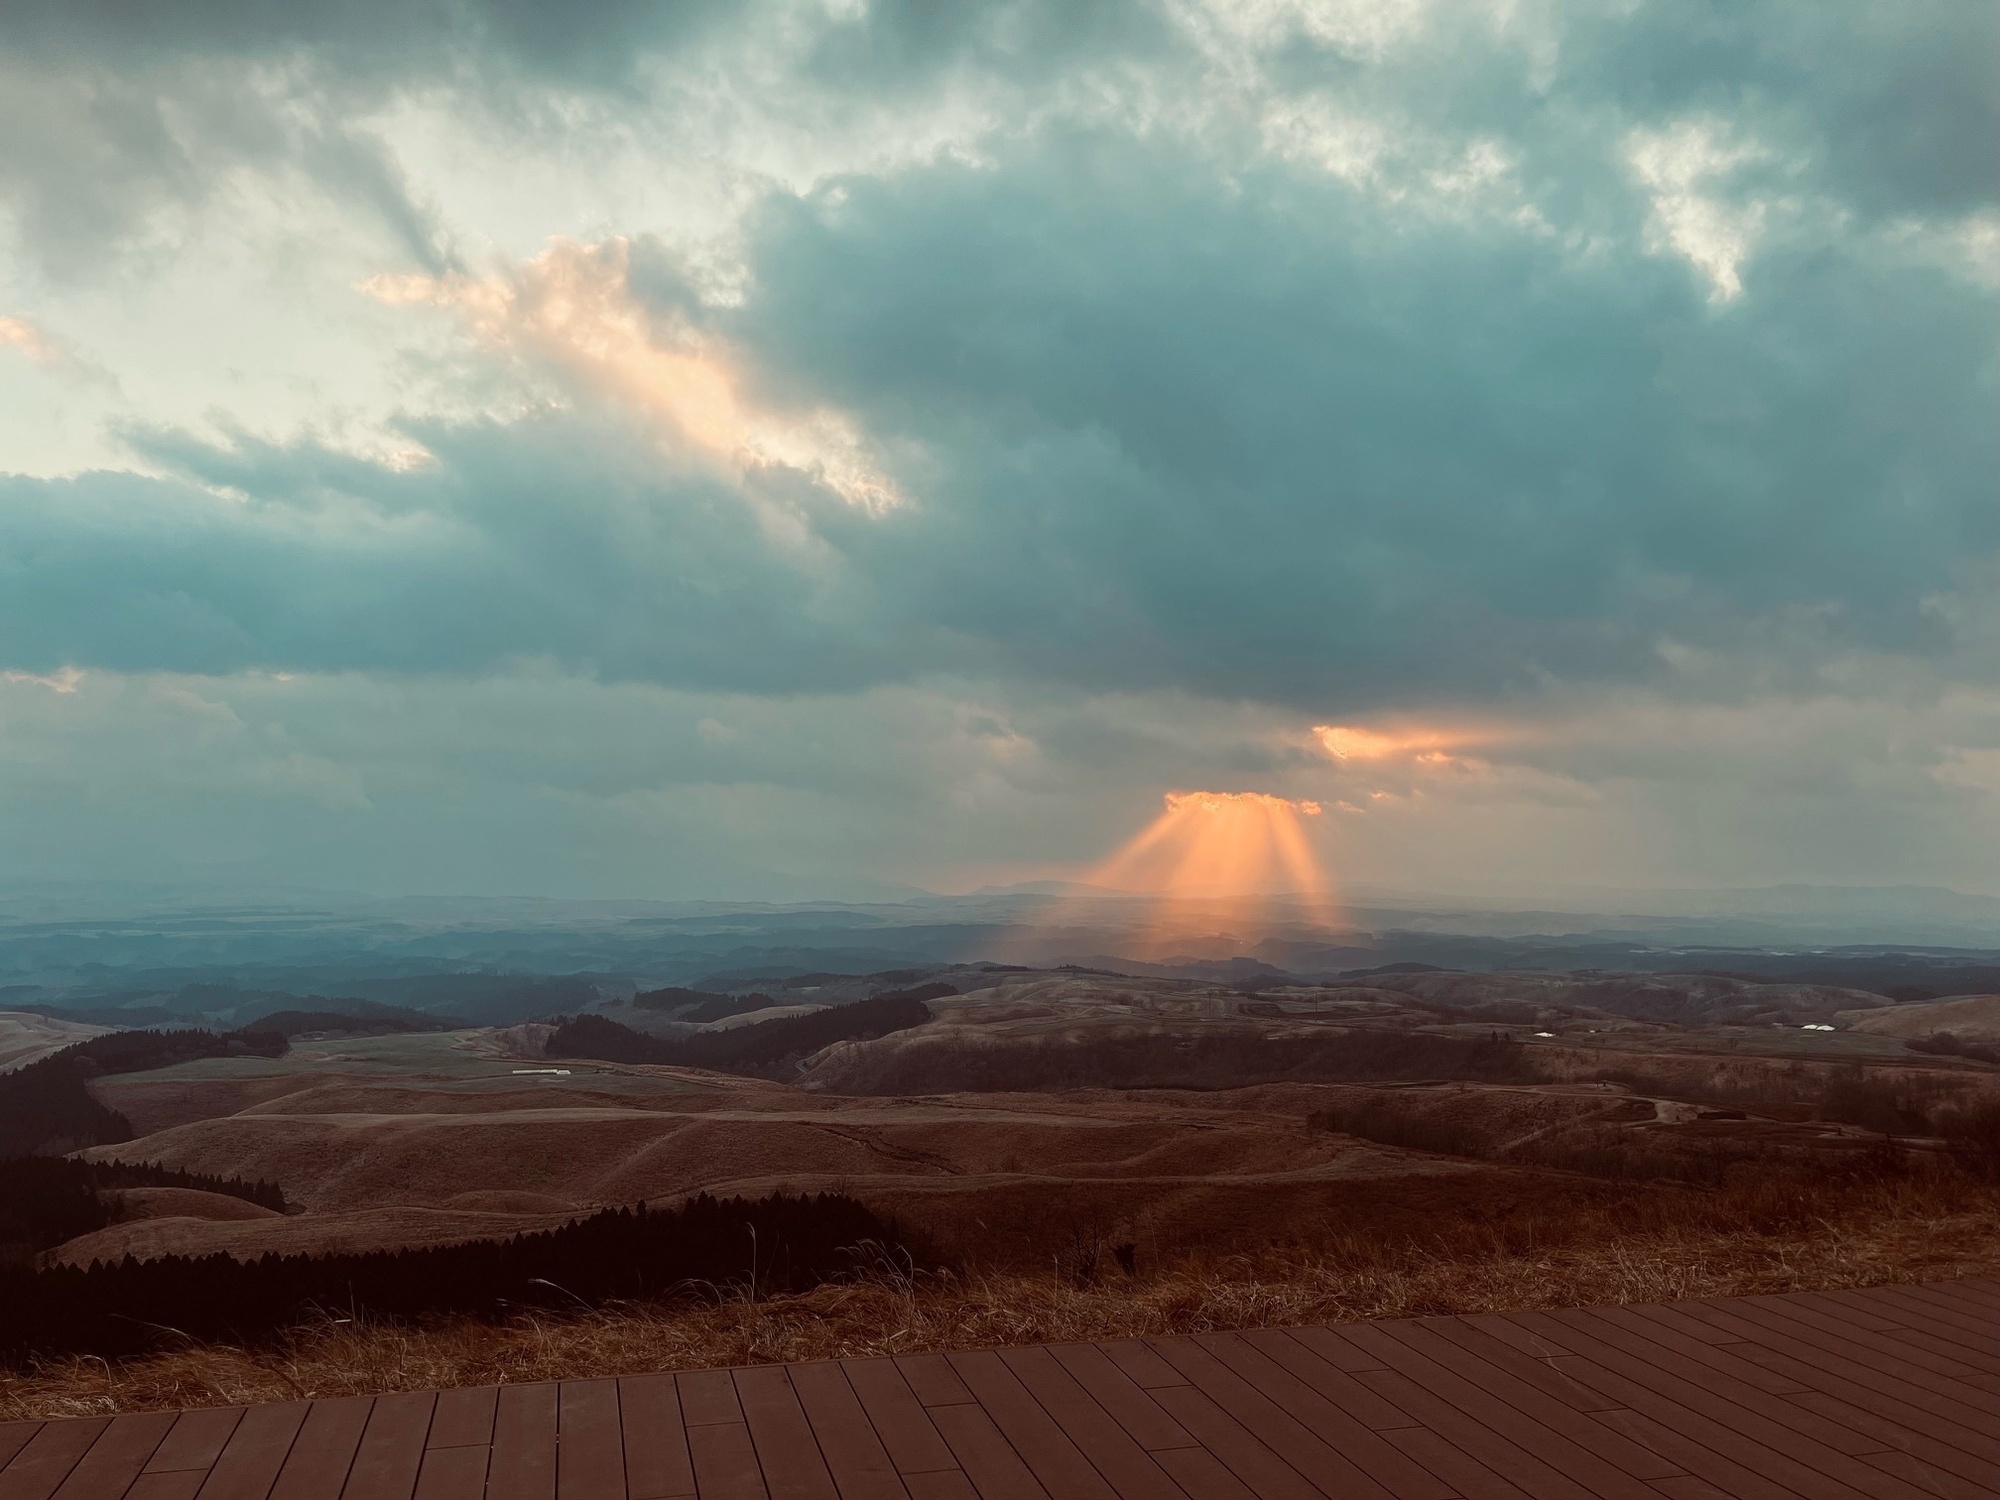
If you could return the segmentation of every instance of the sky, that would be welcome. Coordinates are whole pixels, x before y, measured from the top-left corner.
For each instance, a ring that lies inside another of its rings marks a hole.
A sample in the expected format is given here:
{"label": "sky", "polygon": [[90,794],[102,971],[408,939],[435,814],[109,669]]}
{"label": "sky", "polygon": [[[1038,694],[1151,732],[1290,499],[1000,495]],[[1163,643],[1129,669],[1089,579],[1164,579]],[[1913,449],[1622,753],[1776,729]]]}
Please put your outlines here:
{"label": "sky", "polygon": [[0,877],[301,884],[367,892],[807,899],[1087,875],[1190,791],[1286,798],[1337,887],[1513,893],[1600,888],[1930,884],[2000,894],[2000,72],[2000,8],[1961,1],[1567,0],[899,0],[324,0],[13,0],[0,10]]}

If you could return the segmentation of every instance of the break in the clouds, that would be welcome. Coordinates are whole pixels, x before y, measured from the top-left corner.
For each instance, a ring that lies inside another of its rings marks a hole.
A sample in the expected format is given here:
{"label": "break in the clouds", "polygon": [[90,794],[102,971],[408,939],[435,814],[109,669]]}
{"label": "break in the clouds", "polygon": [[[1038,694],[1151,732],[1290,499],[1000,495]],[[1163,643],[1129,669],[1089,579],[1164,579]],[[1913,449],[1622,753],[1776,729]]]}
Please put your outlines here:
{"label": "break in the clouds", "polygon": [[2000,530],[1994,414],[2000,279],[1994,12],[1962,4],[1637,6],[1384,3],[1044,6],[501,4],[14,4],[0,16],[0,765],[0,821],[19,867],[115,875],[121,858],[386,887],[670,891],[971,879],[1088,864],[1185,786],[1255,789],[1323,803],[1316,830],[1350,879],[1453,885],[1915,880],[2000,889]]}

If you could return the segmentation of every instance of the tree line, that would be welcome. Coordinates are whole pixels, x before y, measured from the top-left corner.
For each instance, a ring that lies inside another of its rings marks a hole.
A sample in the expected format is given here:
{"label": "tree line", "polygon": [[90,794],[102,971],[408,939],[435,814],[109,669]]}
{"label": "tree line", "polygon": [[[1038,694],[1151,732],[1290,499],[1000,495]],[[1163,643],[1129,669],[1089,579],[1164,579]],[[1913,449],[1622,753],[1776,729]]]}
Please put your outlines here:
{"label": "tree line", "polygon": [[97,1162],[60,1157],[32,1156],[0,1159],[0,1264],[29,1264],[38,1252],[117,1222],[121,1214],[114,1193],[119,1189],[150,1187],[184,1188],[236,1197],[282,1213],[288,1206],[277,1183],[214,1176],[168,1168],[155,1163]]}
{"label": "tree line", "polygon": [[545,1043],[545,1055],[633,1063],[678,1065],[768,1077],[786,1077],[792,1063],[840,1040],[873,1038],[921,1025],[933,1018],[925,1001],[959,993],[950,984],[932,983],[806,1014],[675,1039],[654,1038],[598,1015],[585,1013],[561,1022]]}
{"label": "tree line", "polygon": [[92,1097],[86,1085],[91,1077],[148,1070],[209,1057],[236,1055],[280,1056],[289,1049],[287,1039],[274,1032],[243,1031],[222,1033],[199,1029],[165,1031],[139,1030],[108,1033],[72,1045],[39,1060],[0,1075],[0,1158],[61,1153],[93,1145],[122,1143],[133,1138],[129,1120]]}
{"label": "tree line", "polygon": [[753,1296],[802,1292],[885,1255],[910,1255],[896,1228],[844,1194],[778,1195],[757,1199],[696,1197],[678,1209],[612,1208],[548,1231],[439,1247],[321,1256],[269,1254],[247,1263],[222,1254],[37,1269],[0,1267],[0,1355],[14,1361],[62,1355],[130,1356],[191,1341],[257,1342],[314,1319],[381,1320],[448,1314],[493,1317],[530,1307],[597,1305],[610,1300],[666,1301],[728,1289]]}

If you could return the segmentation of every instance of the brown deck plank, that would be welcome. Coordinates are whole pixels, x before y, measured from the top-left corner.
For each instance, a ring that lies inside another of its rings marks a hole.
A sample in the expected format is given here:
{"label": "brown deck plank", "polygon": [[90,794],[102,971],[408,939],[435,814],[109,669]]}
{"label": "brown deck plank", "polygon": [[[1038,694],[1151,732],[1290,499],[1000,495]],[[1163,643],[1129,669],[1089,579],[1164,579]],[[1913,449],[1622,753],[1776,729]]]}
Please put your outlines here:
{"label": "brown deck plank", "polygon": [[497,1399],[489,1465],[488,1500],[552,1500],[555,1495],[559,1392],[554,1381],[502,1386]]}
{"label": "brown deck plank", "polygon": [[1925,1291],[1942,1296],[1949,1296],[1966,1302],[1979,1309],[1990,1309],[2000,1313],[2000,1282],[1988,1280],[1959,1280],[1922,1284]]}
{"label": "brown deck plank", "polygon": [[1181,1489],[1144,1449],[1044,1347],[1027,1347],[1000,1351],[999,1361],[1123,1500],[1187,1500]]}
{"label": "brown deck plank", "polygon": [[119,1416],[103,1429],[54,1492],[58,1500],[100,1500],[107,1496],[121,1496],[144,1468],[177,1419],[172,1411]]}
{"label": "brown deck plank", "polygon": [[1308,1325],[1285,1330],[1292,1337],[1313,1350],[1323,1362],[1344,1373],[1352,1375],[1383,1368],[1380,1359],[1333,1335],[1329,1329],[1322,1326]]}
{"label": "brown deck plank", "polygon": [[1985,1456],[1972,1454],[1913,1432],[1867,1408],[1856,1407],[1816,1391],[1805,1391],[1785,1399],[1807,1410],[1876,1437],[1886,1450],[1902,1451],[1927,1464],[1975,1481],[2000,1471],[2000,1444],[1988,1444]]}
{"label": "brown deck plank", "polygon": [[974,1400],[942,1354],[896,1355],[893,1361],[920,1402],[927,1407],[940,1405],[963,1404]]}
{"label": "brown deck plank", "polygon": [[978,1492],[961,1469],[955,1467],[944,1470],[928,1470],[904,1475],[904,1481],[912,1500],[978,1500]]}
{"label": "brown deck plank", "polygon": [[497,1385],[441,1391],[439,1395],[427,1441],[427,1447],[435,1448],[490,1445],[499,1392]]}
{"label": "brown deck plank", "polygon": [[1050,1353],[1106,1412],[1110,1413],[1134,1440],[1150,1452],[1197,1447],[1196,1440],[1094,1343],[1072,1343],[1048,1346]]}
{"label": "brown deck plank", "polygon": [[[1713,1485],[1735,1500],[1799,1500],[1799,1492],[1738,1461],[1736,1452],[1720,1451],[1677,1427],[1631,1407],[1593,1414],[1591,1418],[1679,1464],[1688,1474]],[[1651,1481],[1656,1487],[1674,1480]]]}
{"label": "brown deck plank", "polygon": [[266,1500],[310,1410],[309,1401],[295,1401],[249,1407],[199,1488],[200,1500]]}
{"label": "brown deck plank", "polygon": [[376,1397],[342,1492],[342,1500],[410,1500],[421,1465],[436,1392],[404,1392]]}
{"label": "brown deck plank", "polygon": [[1708,1481],[1692,1475],[1679,1475],[1652,1482],[1652,1487],[1668,1500],[1733,1500],[1729,1494]]}
{"label": "brown deck plank", "polygon": [[729,1370],[704,1370],[680,1373],[675,1376],[683,1422],[689,1428],[713,1424],[741,1424],[744,1419],[731,1374]]}
{"label": "brown deck plank", "polygon": [[880,1357],[843,1360],[840,1366],[897,1471],[907,1479],[913,1474],[955,1471],[960,1466],[901,1372],[890,1358]]}
{"label": "brown deck plank", "polygon": [[557,1500],[626,1500],[626,1488],[618,1385],[615,1378],[561,1381],[558,1392]]}
{"label": "brown deck plank", "polygon": [[1858,1329],[1852,1337],[1830,1327],[1830,1320],[1805,1322],[1747,1302],[1687,1304],[1724,1316],[1736,1326],[1760,1330],[1764,1337],[1754,1333],[1745,1336],[1754,1342],[1770,1343],[1773,1334],[1814,1350],[1813,1358],[1872,1371],[1955,1402],[1961,1409],[1979,1413],[1982,1424],[2000,1417],[2000,1400],[1958,1379],[1905,1357],[1902,1347],[1885,1340],[1862,1343],[1871,1336]]}
{"label": "brown deck plank", "polygon": [[1786,1294],[1789,1300],[1799,1304],[1813,1306],[1822,1313],[1838,1318],[1846,1325],[1874,1331],[1894,1331],[1901,1326],[1889,1313],[1887,1309],[1876,1306],[1871,1299],[1857,1296],[1848,1288],[1831,1293],[1798,1293]]}
{"label": "brown deck plank", "polygon": [[734,1383],[771,1500],[839,1500],[837,1488],[805,1412],[784,1366],[769,1365],[734,1371]]}
{"label": "brown deck plank", "polygon": [[1099,1341],[1096,1346],[1130,1379],[1143,1389],[1187,1384],[1186,1379],[1144,1342],[1135,1339]]}
{"label": "brown deck plank", "polygon": [[[1805,1495],[1865,1494],[1884,1500],[1920,1500],[1919,1494],[1904,1482],[1854,1462],[1866,1452],[1882,1450],[1880,1442],[1717,1375],[1679,1366],[1673,1356],[1641,1341],[1622,1342],[1616,1329],[1586,1313],[1514,1315],[1515,1321],[1547,1331],[1569,1343],[1596,1373],[1583,1378],[1599,1379],[1603,1371],[1673,1402],[1706,1424],[1702,1430],[1683,1425],[1686,1431],[1722,1451],[1730,1451],[1716,1434],[1723,1429],[1754,1446],[1730,1455]],[[1755,1451],[1769,1456],[1758,1462],[1751,1455]],[[1628,1399],[1628,1404],[1641,1409],[1640,1401]]]}
{"label": "brown deck plank", "polygon": [[1898,1325],[1922,1332],[1933,1338],[1964,1349],[1978,1367],[1988,1370],[2000,1365],[2000,1330],[1989,1328],[1984,1320],[1952,1312],[1901,1288],[1884,1287],[1868,1289],[1841,1299],[1843,1304],[1853,1300],[1864,1300],[1880,1308]]}
{"label": "brown deck plank", "polygon": [[[1986,1440],[1969,1431],[1926,1419],[1926,1414],[1816,1369],[1802,1369],[1785,1362],[1767,1365],[1756,1361],[1757,1350],[1750,1345],[1716,1347],[1712,1352],[1728,1364],[1719,1366],[1729,1371],[1764,1370],[1772,1375],[1782,1400],[1844,1428],[1872,1438],[1884,1446],[1943,1456],[1938,1460],[1948,1466],[1954,1461],[1950,1454],[1963,1452],[1965,1464],[1976,1463],[1973,1452],[1989,1452],[2000,1458],[2000,1440]],[[1673,1318],[1679,1316],[1667,1308],[1630,1310],[1634,1322],[1658,1330],[1661,1339],[1677,1338]],[[1925,1432],[1935,1425],[1949,1434],[1943,1441]]]}
{"label": "brown deck plank", "polygon": [[1467,1500],[1538,1500],[1531,1492],[1525,1491],[1473,1458],[1441,1435],[1424,1427],[1408,1427],[1391,1431],[1387,1436],[1414,1462],[1422,1464]]}
{"label": "brown deck plank", "polygon": [[[1657,1381],[1674,1392],[1673,1396],[1606,1368],[1590,1356],[1559,1356],[1563,1364],[1620,1397],[1627,1412],[1599,1414],[1598,1418],[1616,1426],[1626,1417],[1644,1417],[1649,1432],[1668,1431],[1681,1441],[1670,1448],[1648,1438],[1649,1444],[1695,1473],[1722,1483],[1686,1455],[1686,1445],[1691,1443],[1806,1500],[1855,1500],[1860,1494],[1878,1495],[1876,1487],[1859,1488],[1836,1475],[1854,1473],[1855,1459],[1799,1440],[1779,1427],[1731,1410],[1726,1402],[1714,1402],[1684,1382]],[[1761,1440],[1773,1436],[1782,1448]]]}
{"label": "brown deck plank", "polygon": [[[1189,1384],[1156,1387],[1154,1398],[1234,1476],[1260,1500],[1323,1500],[1328,1491],[1318,1487],[1202,1391]],[[1161,1461],[1171,1461],[1175,1454],[1164,1453]]]}
{"label": "brown deck plank", "polygon": [[[1694,1407],[1715,1416],[1726,1407],[1744,1416],[1740,1430],[1771,1447],[1805,1458],[1809,1444],[1849,1457],[1882,1449],[1879,1442],[1787,1404],[1780,1395],[1773,1395],[1709,1363],[1694,1360],[1593,1311],[1519,1315],[1520,1321],[1552,1324],[1591,1341],[1576,1349],[1598,1365],[1618,1370],[1688,1404],[1687,1392],[1697,1393],[1702,1401]],[[1784,1437],[1762,1423],[1770,1423],[1796,1437]],[[1642,1371],[1655,1370],[1659,1378],[1648,1381]],[[1614,1350],[1625,1362],[1613,1359]]]}
{"label": "brown deck plank", "polygon": [[670,1373],[625,1377],[619,1382],[626,1471],[629,1500],[683,1500],[696,1494],[695,1480],[675,1379]]}
{"label": "brown deck plank", "polygon": [[949,1354],[952,1367],[1054,1500],[1115,1500],[1115,1489],[993,1350]]}
{"label": "brown deck plank", "polygon": [[[1151,1343],[1166,1361],[1190,1380],[1194,1387],[1279,1458],[1329,1494],[1385,1500],[1395,1500],[1392,1492],[1283,1408],[1190,1339],[1162,1339]],[[1254,1489],[1260,1487],[1245,1476]]]}
{"label": "brown deck plank", "polygon": [[43,1426],[0,1472],[0,1500],[48,1500],[113,1420],[101,1417],[48,1422]]}
{"label": "brown deck plank", "polygon": [[841,1366],[831,1361],[789,1367],[790,1380],[842,1500],[905,1500],[907,1493],[893,1462]]}
{"label": "brown deck plank", "polygon": [[483,1443],[429,1447],[424,1453],[413,1500],[484,1500],[491,1448]]}
{"label": "brown deck plank", "polygon": [[144,1469],[150,1473],[186,1470],[206,1471],[213,1466],[247,1409],[239,1406],[182,1411]]}
{"label": "brown deck plank", "polygon": [[[1814,1393],[1862,1407],[1900,1424],[1904,1429],[1977,1456],[1993,1445],[1987,1429],[1976,1425],[1976,1414],[1966,1422],[1955,1421],[1917,1403],[1927,1393],[1898,1391],[1893,1381],[1862,1383],[1869,1373],[1850,1366],[1837,1373],[1793,1359],[1790,1355],[1757,1346],[1743,1345],[1736,1351],[1740,1357],[1795,1376]],[[1786,1398],[1805,1405],[1803,1395]]]}
{"label": "brown deck plank", "polygon": [[[1371,1324],[1341,1331],[1359,1347],[1380,1354],[1389,1369],[1357,1376],[1495,1471],[1525,1484],[1522,1474],[1530,1473],[1510,1456],[1509,1450],[1555,1472],[1599,1500],[1652,1500],[1643,1479],[1603,1457],[1602,1428],[1554,1401],[1535,1411],[1503,1401],[1474,1376],[1470,1361],[1458,1350],[1420,1328],[1395,1324]],[[1425,1407],[1412,1405],[1387,1384],[1391,1375],[1408,1384],[1423,1401],[1437,1403],[1506,1443],[1506,1449],[1489,1452],[1470,1434],[1462,1437]],[[1666,1477],[1667,1467],[1654,1455],[1633,1448],[1630,1455],[1651,1471],[1647,1477]]]}
{"label": "brown deck plank", "polygon": [[769,1500],[747,1424],[739,1421],[690,1424],[687,1430],[700,1500]]}
{"label": "brown deck plank", "polygon": [[[1397,1341],[1475,1387],[1491,1399],[1533,1421],[1534,1429],[1553,1433],[1590,1455],[1591,1463],[1578,1472],[1588,1483],[1600,1463],[1631,1479],[1648,1482],[1681,1474],[1680,1468],[1659,1455],[1611,1432],[1565,1402],[1554,1399],[1532,1385],[1510,1378],[1504,1371],[1460,1344],[1447,1339],[1426,1321],[1407,1320],[1378,1326]],[[1505,1411],[1495,1408],[1489,1423],[1515,1424]],[[1456,1401],[1451,1386],[1442,1392]]]}
{"label": "brown deck plank", "polygon": [[46,1423],[38,1420],[22,1420],[0,1423],[0,1470],[5,1467]]}
{"label": "brown deck plank", "polygon": [[[1225,1349],[1247,1347],[1338,1409],[1350,1421],[1372,1432],[1412,1425],[1413,1419],[1400,1408],[1376,1394],[1354,1374],[1350,1374],[1341,1356],[1353,1348],[1330,1329],[1319,1327],[1271,1329],[1202,1338],[1196,1341],[1229,1362]],[[1238,1370],[1268,1391],[1263,1379]]]}
{"label": "brown deck plank", "polygon": [[1786,1396],[1807,1389],[1799,1380],[1737,1357],[1725,1342],[1695,1338],[1681,1330],[1625,1307],[1591,1308],[1591,1326],[1604,1330],[1614,1330],[1638,1344],[1656,1345],[1690,1366],[1701,1366],[1771,1396]]}
{"label": "brown deck plank", "polygon": [[986,1412],[974,1402],[942,1404],[930,1409],[930,1416],[982,1500],[1050,1500],[1046,1491]]}
{"label": "brown deck plank", "polygon": [[1732,1299],[1732,1304],[1742,1317],[1763,1316],[1822,1332],[1850,1347],[1888,1356],[1906,1366],[1966,1388],[1965,1395],[2000,1417],[2000,1378],[1960,1357],[1942,1354],[1915,1344],[1916,1335],[1907,1332],[1892,1336],[1845,1324],[1837,1313],[1820,1311],[1797,1303],[1762,1297]]}
{"label": "brown deck plank", "polygon": [[[1895,1395],[1903,1390],[1896,1382],[1878,1380],[1875,1392],[1851,1378],[1859,1372],[1845,1362],[1803,1364],[1760,1346],[1743,1343],[1708,1347],[1703,1362],[1737,1379],[1747,1370],[1764,1371],[1769,1381],[1760,1388],[1776,1393],[1791,1404],[1817,1411],[1815,1403],[1799,1399],[1809,1394],[1835,1398],[1872,1412],[1886,1396],[1901,1415],[1894,1424],[1898,1430],[1910,1428],[1911,1407]],[[1627,1314],[1630,1324],[1652,1339],[1684,1350],[1692,1346],[1680,1337],[1680,1326],[1693,1321],[1673,1309],[1634,1309]],[[1916,1421],[1914,1431],[1929,1431],[1948,1443],[1975,1437],[1974,1431],[1940,1418]]]}
{"label": "brown deck plank", "polygon": [[[1543,1500],[1638,1500],[1641,1483],[1606,1467],[1610,1483],[1622,1487],[1612,1491],[1597,1491],[1521,1446],[1506,1435],[1431,1392],[1401,1371],[1387,1369],[1363,1373],[1359,1378],[1417,1418],[1423,1430],[1498,1477]],[[1395,1429],[1385,1434],[1389,1441],[1401,1444],[1409,1429]],[[1552,1440],[1554,1435],[1539,1431],[1533,1439],[1539,1446]],[[1522,1419],[1521,1427],[1533,1425]]]}
{"label": "brown deck plank", "polygon": [[1206,1449],[1196,1446],[1181,1448],[1155,1450],[1155,1459],[1192,1500],[1256,1500],[1256,1494]]}
{"label": "brown deck plank", "polygon": [[1976,1479],[1971,1479],[1926,1463],[1906,1453],[1893,1452],[1868,1456],[1865,1463],[1892,1474],[1928,1494],[1937,1496],[1944,1500],[1989,1500],[2000,1491],[2000,1469],[1992,1470]]}
{"label": "brown deck plank", "polygon": [[1989,1333],[1989,1319],[1981,1317],[1963,1301],[1943,1292],[1938,1284],[1885,1283],[1871,1286],[1832,1290],[1819,1294],[1839,1299],[1851,1298],[1868,1299],[1887,1298],[1902,1305],[1925,1310],[1929,1316],[1962,1327],[1975,1327]]}
{"label": "brown deck plank", "polygon": [[1795,1307],[1839,1320],[1856,1318],[1858,1310],[1866,1310],[1881,1326],[1870,1325],[1868,1331],[1906,1344],[1938,1358],[1967,1365],[1995,1389],[2000,1389],[2000,1362],[1995,1359],[1993,1339],[1983,1339],[1967,1325],[1938,1325],[1920,1311],[1906,1310],[1887,1299],[1861,1294],[1842,1296],[1802,1294],[1790,1299]]}
{"label": "brown deck plank", "polygon": [[1529,1353],[1455,1317],[1435,1317],[1412,1321],[1412,1326],[1421,1328],[1454,1345],[1518,1383],[1585,1416],[1617,1406],[1596,1388],[1584,1385],[1546,1363],[1544,1354]]}
{"label": "brown deck plank", "polygon": [[1861,1388],[1901,1404],[1923,1410],[1934,1420],[1971,1433],[1990,1427],[1990,1419],[1950,1394],[1943,1394],[1902,1377],[1899,1372],[1880,1369],[1847,1357],[1830,1358],[1826,1348],[1793,1339],[1783,1332],[1735,1316],[1724,1309],[1700,1303],[1676,1303],[1659,1310],[1735,1333],[1742,1341],[1732,1350],[1738,1357],[1786,1372],[1815,1389],[1828,1389],[1825,1380],[1840,1379],[1844,1389]]}
{"label": "brown deck plank", "polygon": [[374,1398],[352,1397],[313,1401],[273,1485],[270,1500],[338,1500],[366,1424]]}
{"label": "brown deck plank", "polygon": [[203,1481],[203,1474],[198,1469],[142,1473],[125,1492],[121,1500],[197,1500],[199,1488]]}
{"label": "brown deck plank", "polygon": [[1894,1291],[1936,1311],[1935,1315],[1991,1329],[2000,1315],[2000,1305],[1983,1298],[1966,1299],[1937,1284],[1920,1284],[1881,1289]]}
{"label": "brown deck plank", "polygon": [[1446,1500],[1452,1488],[1384,1436],[1384,1430],[1414,1425],[1419,1420],[1321,1358],[1314,1350],[1276,1331],[1269,1339],[1220,1334],[1196,1340],[1200,1347],[1338,1451],[1398,1500]]}

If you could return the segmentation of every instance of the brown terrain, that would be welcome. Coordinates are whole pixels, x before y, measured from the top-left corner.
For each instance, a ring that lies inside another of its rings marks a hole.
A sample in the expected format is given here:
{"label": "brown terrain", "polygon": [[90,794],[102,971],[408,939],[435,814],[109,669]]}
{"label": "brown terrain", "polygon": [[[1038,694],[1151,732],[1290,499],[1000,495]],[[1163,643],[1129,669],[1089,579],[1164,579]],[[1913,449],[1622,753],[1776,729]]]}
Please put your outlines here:
{"label": "brown terrain", "polygon": [[[1841,1162],[1879,1138],[1866,1125],[1815,1118],[1815,1101],[1840,1077],[1946,1105],[1993,1096],[1996,1071],[1983,1063],[1911,1054],[1900,1039],[1860,1028],[1897,1010],[1857,991],[1628,980],[1627,1009],[1842,1016],[1843,1031],[1805,1031],[1800,1021],[1696,1027],[1591,1008],[1610,984],[1507,976],[1396,976],[1399,986],[1294,987],[1251,995],[1182,980],[1014,974],[988,989],[932,1002],[933,1023],[871,1041],[837,1043],[802,1063],[796,1085],[689,1069],[542,1057],[543,1026],[298,1041],[283,1058],[230,1057],[93,1080],[92,1093],[131,1120],[138,1139],[84,1154],[281,1184],[296,1212],[281,1216],[203,1195],[151,1189],[124,1220],[56,1248],[49,1259],[76,1264],[131,1255],[292,1252],[429,1245],[546,1227],[601,1206],[780,1190],[848,1192],[955,1259],[1030,1266],[1079,1243],[1131,1243],[1148,1259],[1294,1242],[1359,1213],[1416,1231],[1434,1209],[1601,1200],[1608,1176],[1688,1176],[1688,1161]],[[1320,1081],[1283,1075],[1356,1038],[1518,1039],[1532,1075],[1491,1081]]]}

